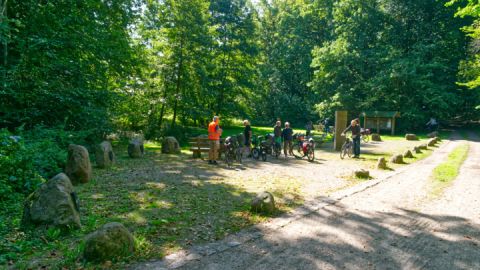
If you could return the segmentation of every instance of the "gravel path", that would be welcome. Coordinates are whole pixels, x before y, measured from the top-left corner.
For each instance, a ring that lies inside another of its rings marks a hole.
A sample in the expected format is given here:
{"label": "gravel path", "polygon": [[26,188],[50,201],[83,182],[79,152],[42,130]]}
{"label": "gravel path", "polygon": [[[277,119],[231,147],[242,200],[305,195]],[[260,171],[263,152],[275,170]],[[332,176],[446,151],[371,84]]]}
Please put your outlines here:
{"label": "gravel path", "polygon": [[480,269],[480,159],[480,142],[472,133],[470,137],[478,140],[470,142],[470,152],[468,158],[462,167],[460,175],[438,200],[429,200],[429,184],[431,171],[447,157],[448,153],[463,142],[457,138],[442,145],[435,154],[419,162],[405,167],[381,181],[374,182],[335,194],[328,199],[319,199],[316,203],[310,203],[289,216],[275,219],[270,223],[257,226],[219,242],[193,248],[189,251],[168,256],[165,260],[140,265],[132,269],[166,269],[170,268],[187,269],[313,269]]}

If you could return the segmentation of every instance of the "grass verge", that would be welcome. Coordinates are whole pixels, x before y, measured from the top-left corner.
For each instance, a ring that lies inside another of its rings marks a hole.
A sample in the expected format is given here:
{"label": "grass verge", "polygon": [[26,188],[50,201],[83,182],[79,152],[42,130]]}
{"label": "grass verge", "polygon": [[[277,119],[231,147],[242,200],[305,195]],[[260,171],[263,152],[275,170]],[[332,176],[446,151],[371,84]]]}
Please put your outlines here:
{"label": "grass verge", "polygon": [[440,196],[447,187],[455,180],[459,173],[461,166],[467,157],[469,149],[469,144],[465,143],[457,147],[448,155],[447,160],[436,167],[433,171],[432,175],[433,183],[433,187],[430,194],[434,197]]}

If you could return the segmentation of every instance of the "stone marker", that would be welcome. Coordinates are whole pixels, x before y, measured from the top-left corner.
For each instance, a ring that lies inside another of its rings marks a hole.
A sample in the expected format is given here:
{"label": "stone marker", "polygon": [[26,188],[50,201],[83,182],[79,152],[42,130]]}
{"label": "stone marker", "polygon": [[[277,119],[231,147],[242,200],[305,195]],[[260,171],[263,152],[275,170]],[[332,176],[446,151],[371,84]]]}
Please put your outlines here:
{"label": "stone marker", "polygon": [[374,132],[371,136],[372,141],[382,141],[381,138],[381,136],[379,134],[375,133]]}
{"label": "stone marker", "polygon": [[411,151],[410,150],[406,150],[403,155],[404,158],[412,158],[414,157]]}
{"label": "stone marker", "polygon": [[430,133],[429,134],[428,132],[427,137],[432,138],[437,137],[438,136],[438,132],[436,131]]}
{"label": "stone marker", "polygon": [[108,141],[103,141],[102,143],[98,144],[95,150],[96,163],[99,168],[103,168],[110,167],[115,161],[115,157],[111,143]]}
{"label": "stone marker", "polygon": [[419,146],[415,146],[413,149],[413,151],[417,154],[423,153],[422,152]]}
{"label": "stone marker", "polygon": [[73,189],[72,183],[66,174],[60,173],[40,186],[38,189],[27,198],[24,204],[24,209],[22,221],[22,225],[51,225],[65,228],[70,227],[77,228],[81,227],[79,212],[79,204],[78,199]]}
{"label": "stone marker", "polygon": [[402,164],[404,163],[403,159],[403,155],[398,154],[393,156],[392,156],[390,160],[390,162],[394,163],[395,164]]}
{"label": "stone marker", "polygon": [[358,170],[356,170],[353,172],[353,176],[357,178],[367,179],[371,177],[370,176],[369,171],[362,169]]}
{"label": "stone marker", "polygon": [[414,134],[406,134],[405,137],[406,140],[418,140],[417,136]]}
{"label": "stone marker", "polygon": [[88,261],[92,261],[101,262],[125,256],[131,255],[135,248],[133,236],[131,234],[121,223],[115,222],[106,224],[86,237],[85,240],[85,248],[83,254],[84,258]]}
{"label": "stone marker", "polygon": [[169,154],[180,154],[181,151],[180,148],[178,141],[173,137],[165,137],[162,142],[162,153]]}
{"label": "stone marker", "polygon": [[378,159],[377,166],[378,169],[385,169],[389,168],[387,166],[387,162],[385,158],[383,157],[382,157]]}
{"label": "stone marker", "polygon": [[434,138],[437,142],[441,142],[442,141],[440,137],[438,137],[438,136]]}
{"label": "stone marker", "polygon": [[65,172],[71,181],[75,185],[81,183],[87,183],[91,178],[92,172],[91,165],[88,152],[86,148],[82,146],[78,145],[70,144],[68,148],[68,155],[66,167]]}
{"label": "stone marker", "polygon": [[431,139],[430,139],[427,144],[427,145],[431,147],[435,146],[437,142],[435,138]]}
{"label": "stone marker", "polygon": [[251,205],[251,211],[255,212],[268,213],[273,213],[275,210],[275,205],[274,198],[272,194],[268,192],[263,192],[261,193],[260,193],[252,200]]}
{"label": "stone marker", "polygon": [[128,146],[128,155],[132,158],[139,158],[143,156],[144,154],[144,148],[143,141],[139,139],[134,139],[132,140],[131,140]]}
{"label": "stone marker", "polygon": [[428,148],[427,144],[423,144],[418,147],[422,150],[427,150]]}

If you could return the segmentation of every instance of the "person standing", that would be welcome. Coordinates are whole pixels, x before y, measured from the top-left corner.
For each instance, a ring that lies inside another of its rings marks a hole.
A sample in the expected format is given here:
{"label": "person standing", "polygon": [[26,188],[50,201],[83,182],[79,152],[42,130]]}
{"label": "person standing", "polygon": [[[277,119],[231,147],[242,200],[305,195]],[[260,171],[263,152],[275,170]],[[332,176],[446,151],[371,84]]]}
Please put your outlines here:
{"label": "person standing", "polygon": [[282,133],[281,122],[279,119],[276,123],[274,127],[274,142],[279,145],[281,146],[282,140]]}
{"label": "person standing", "polygon": [[290,127],[290,123],[286,121],[285,126],[285,127],[282,132],[282,137],[284,144],[284,154],[286,158],[289,153],[291,155],[293,155],[292,145],[293,135],[293,131]]}
{"label": "person standing", "polygon": [[251,148],[252,130],[250,124],[248,120],[244,120],[243,123],[245,127],[244,130],[244,134],[245,140],[244,142],[246,152],[247,150],[248,156],[249,157],[251,157]]}
{"label": "person standing", "polygon": [[313,131],[313,125],[312,121],[308,121],[308,122],[305,127],[306,129],[306,135],[308,138],[311,134],[312,129]]}
{"label": "person standing", "polygon": [[218,154],[219,149],[220,147],[220,137],[222,133],[222,130],[219,125],[219,118],[218,116],[214,116],[212,121],[209,125],[208,128],[209,150],[209,164],[217,164]]}
{"label": "person standing", "polygon": [[360,142],[361,128],[359,124],[359,120],[356,119],[351,121],[351,125],[346,128],[346,129],[341,133],[344,134],[348,131],[351,131],[352,133],[352,137],[353,147],[354,157],[352,158],[359,158],[360,156]]}

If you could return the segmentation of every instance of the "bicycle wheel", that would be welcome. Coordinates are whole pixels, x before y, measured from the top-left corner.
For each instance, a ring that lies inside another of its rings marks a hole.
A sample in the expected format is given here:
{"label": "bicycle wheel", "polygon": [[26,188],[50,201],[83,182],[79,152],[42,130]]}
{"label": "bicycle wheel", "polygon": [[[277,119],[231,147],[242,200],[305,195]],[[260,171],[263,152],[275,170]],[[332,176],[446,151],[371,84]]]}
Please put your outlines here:
{"label": "bicycle wheel", "polygon": [[340,153],[340,158],[343,159],[344,159],[345,155],[346,156],[348,149],[347,150],[347,145],[345,144],[343,145],[342,146]]}
{"label": "bicycle wheel", "polygon": [[353,144],[351,143],[349,143],[348,147],[347,151],[348,149],[347,154],[350,159],[353,153]]}
{"label": "bicycle wheel", "polygon": [[314,153],[314,149],[310,147],[308,148],[307,157],[310,162],[313,162],[315,158]]}
{"label": "bicycle wheel", "polygon": [[260,157],[260,152],[258,148],[254,148],[253,150],[252,148],[252,157],[256,160],[258,160]]}
{"label": "bicycle wheel", "polygon": [[225,156],[225,162],[226,162],[228,167],[231,167],[233,164],[233,153],[229,152],[227,152]]}
{"label": "bicycle wheel", "polygon": [[263,161],[266,161],[267,159],[267,155],[266,151],[262,151],[261,156]]}
{"label": "bicycle wheel", "polygon": [[241,164],[242,162],[243,155],[242,150],[243,149],[237,149],[236,158],[237,162]]}

